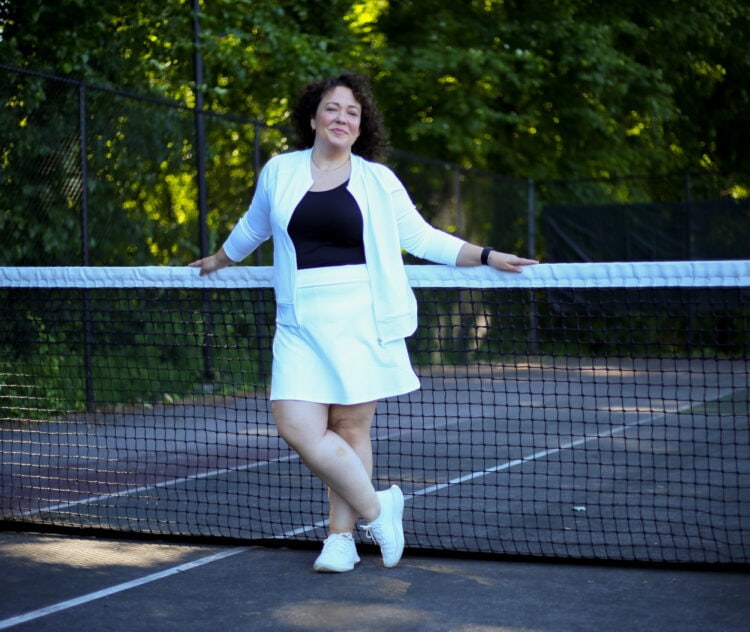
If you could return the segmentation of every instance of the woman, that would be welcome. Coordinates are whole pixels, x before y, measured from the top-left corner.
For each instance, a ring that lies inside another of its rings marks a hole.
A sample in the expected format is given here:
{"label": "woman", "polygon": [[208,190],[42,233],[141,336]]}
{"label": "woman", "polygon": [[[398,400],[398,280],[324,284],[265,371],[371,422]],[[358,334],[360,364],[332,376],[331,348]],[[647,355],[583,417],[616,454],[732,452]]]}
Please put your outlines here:
{"label": "woman", "polygon": [[308,84],[293,112],[301,149],[273,157],[263,168],[250,206],[217,253],[192,263],[204,275],[243,259],[273,235],[275,292],[277,308],[272,367],[271,404],[279,435],[297,451],[305,465],[328,486],[330,509],[329,534],[313,569],[325,572],[350,571],[359,561],[352,532],[360,516],[367,522],[366,533],[379,545],[385,567],[397,565],[404,548],[402,521],[404,498],[399,486],[376,492],[371,481],[373,460],[370,432],[377,401],[420,388],[408,357],[405,340],[417,328],[416,301],[408,282],[401,254],[402,248],[418,257],[438,263],[461,266],[489,265],[499,270],[517,272],[534,261],[476,246],[432,227],[419,214],[398,178],[385,166],[373,161],[385,147],[384,129],[367,78],[353,73]]}

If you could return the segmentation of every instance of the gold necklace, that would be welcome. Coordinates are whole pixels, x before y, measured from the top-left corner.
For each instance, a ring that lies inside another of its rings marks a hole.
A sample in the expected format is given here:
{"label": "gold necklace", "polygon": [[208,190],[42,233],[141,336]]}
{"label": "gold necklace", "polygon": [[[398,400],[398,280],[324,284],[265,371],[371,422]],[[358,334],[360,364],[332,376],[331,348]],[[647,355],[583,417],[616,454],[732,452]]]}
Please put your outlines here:
{"label": "gold necklace", "polygon": [[332,172],[342,168],[351,160],[349,155],[344,162],[337,166],[333,168],[329,169],[325,169],[321,168],[315,160],[311,153],[311,160],[314,165],[319,171],[324,172]]}

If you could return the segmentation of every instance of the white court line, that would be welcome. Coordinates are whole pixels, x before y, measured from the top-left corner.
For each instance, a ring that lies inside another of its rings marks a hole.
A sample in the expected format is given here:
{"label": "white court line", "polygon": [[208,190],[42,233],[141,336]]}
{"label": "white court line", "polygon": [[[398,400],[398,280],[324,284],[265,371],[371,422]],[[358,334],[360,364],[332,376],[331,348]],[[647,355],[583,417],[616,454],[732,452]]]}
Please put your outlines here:
{"label": "white court line", "polygon": [[[649,416],[639,421],[621,425],[606,432],[568,442],[555,448],[550,448],[497,465],[491,468],[472,472],[445,482],[436,484],[404,495],[405,500],[424,495],[455,485],[515,467],[592,441],[621,433],[630,428],[639,426],[661,418],[668,414],[673,414],[692,409],[691,403],[672,411],[668,410],[656,416]],[[255,462],[234,468],[220,469],[140,487],[127,489],[111,494],[107,494],[49,506],[24,512],[21,515],[26,517],[48,512],[60,511],[74,506],[94,503],[154,489],[172,487],[184,482],[209,478],[229,473],[249,470],[276,463],[280,463],[299,459],[299,455],[293,454],[282,458]],[[310,525],[301,527],[273,536],[273,539],[285,539],[306,533],[327,525],[328,519]],[[408,430],[386,431],[385,436],[378,436],[378,440],[388,439],[412,432],[413,428]]]}
{"label": "white court line", "polygon": [[[245,547],[230,550],[138,579],[22,615],[0,621],[0,630],[102,598],[194,568],[246,551]],[[505,470],[596,440],[619,434],[627,430],[661,418],[665,415],[691,409],[691,404],[672,411],[668,411],[655,417],[651,416],[635,422],[618,426],[605,433],[599,433],[593,436],[580,438],[554,448],[545,449],[526,456],[499,464],[491,468],[473,472],[447,481],[405,494],[405,500],[424,495],[455,485]],[[328,519],[313,524],[285,532],[273,538],[284,539],[305,533],[327,525]],[[291,460],[295,456],[289,456],[282,459],[255,463],[244,467],[220,471],[227,472],[248,469],[263,464]],[[177,479],[153,487],[177,484]],[[210,473],[178,480],[188,480],[192,478],[207,477]],[[135,493],[136,489],[128,492]]]}
{"label": "white court line", "polygon": [[599,434],[593,437],[588,437],[569,442],[555,448],[545,449],[529,455],[503,463],[497,465],[491,468],[477,471],[452,479],[446,482],[437,484],[418,490],[406,495],[405,498],[412,498],[418,496],[425,495],[448,487],[512,468],[519,465],[552,455],[563,450],[579,446],[593,440],[610,436],[633,426],[627,425],[613,430],[605,434]]}
{"label": "white court line", "polygon": [[94,496],[65,503],[61,503],[23,512],[19,515],[25,517],[68,509],[75,506],[95,503],[151,490],[156,489],[173,487],[182,483],[209,478],[225,474],[250,470],[264,466],[299,459],[298,455],[295,454],[275,459],[254,462],[233,468],[224,468],[160,482],[148,485],[125,489],[119,492]]}
{"label": "white court line", "polygon": [[318,528],[326,527],[329,523],[329,518],[321,521],[317,522],[312,525],[305,526],[290,530],[280,534],[273,536],[273,539],[286,539],[312,531]]}
{"label": "white court line", "polygon": [[[295,453],[287,456],[269,460],[257,461],[233,468],[223,468],[179,478],[171,479],[148,485],[130,488],[116,492],[60,503],[22,512],[18,515],[25,517],[65,510],[80,505],[86,505],[157,489],[173,487],[182,483],[211,478],[235,472],[247,471],[274,464],[297,460],[301,457]],[[291,531],[286,534],[273,537],[291,537],[327,524],[327,520],[310,527]],[[414,431],[410,430],[387,431],[384,436],[377,436],[377,440],[391,439],[407,432]]]}
{"label": "white court line", "polygon": [[36,610],[0,621],[0,630],[24,623],[109,596],[186,571],[247,551],[247,547],[232,549],[174,567],[149,575],[75,598],[47,607]]}
{"label": "white court line", "polygon": [[[639,421],[620,425],[606,432],[570,441],[559,446],[538,451],[532,454],[498,464],[491,468],[475,471],[453,479],[404,494],[405,501],[416,497],[425,495],[456,485],[515,467],[569,449],[597,440],[615,435],[664,417],[665,415],[679,413],[692,408],[692,403],[672,411],[668,410],[656,416],[649,416]],[[306,533],[327,525],[329,521],[324,520],[311,525],[305,526],[276,535],[273,539],[283,539]]]}
{"label": "white court line", "polygon": [[691,409],[693,404],[688,404],[672,411],[668,410],[656,416],[648,416],[640,420],[629,423],[623,424],[608,431],[570,441],[556,447],[544,449],[529,455],[499,464],[491,468],[472,472],[459,477],[418,490],[405,495],[406,499],[424,495],[458,484],[512,468],[569,449],[597,440],[620,434],[628,430],[663,418],[669,414],[676,414]]}

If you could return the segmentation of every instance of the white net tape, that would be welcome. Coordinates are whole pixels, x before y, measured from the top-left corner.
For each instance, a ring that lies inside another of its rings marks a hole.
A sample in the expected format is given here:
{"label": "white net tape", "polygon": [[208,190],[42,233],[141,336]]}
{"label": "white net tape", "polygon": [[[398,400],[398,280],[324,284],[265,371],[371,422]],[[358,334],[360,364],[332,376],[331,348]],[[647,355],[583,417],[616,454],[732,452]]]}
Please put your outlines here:
{"label": "white net tape", "polygon": [[[502,273],[488,267],[459,268],[436,265],[407,265],[408,276],[413,287],[459,288],[548,288],[727,287],[750,287],[750,260],[717,261],[622,262],[602,263],[568,263],[542,264],[526,267],[522,273]],[[53,288],[94,288],[167,287],[184,289],[219,288],[267,288],[273,286],[273,268],[264,266],[234,266],[200,278],[197,268],[186,267],[148,266],[144,267],[0,267],[0,287]]]}

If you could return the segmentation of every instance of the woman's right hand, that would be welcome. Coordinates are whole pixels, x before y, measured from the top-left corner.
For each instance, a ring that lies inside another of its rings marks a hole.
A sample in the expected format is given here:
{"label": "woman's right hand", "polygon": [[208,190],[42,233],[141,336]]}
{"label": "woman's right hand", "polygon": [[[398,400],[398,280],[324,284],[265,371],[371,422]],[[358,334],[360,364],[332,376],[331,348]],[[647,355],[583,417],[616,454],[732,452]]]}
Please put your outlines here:
{"label": "woman's right hand", "polygon": [[200,268],[200,276],[203,276],[221,269],[227,266],[233,262],[226,254],[222,246],[215,254],[189,263],[189,267],[195,267]]}

